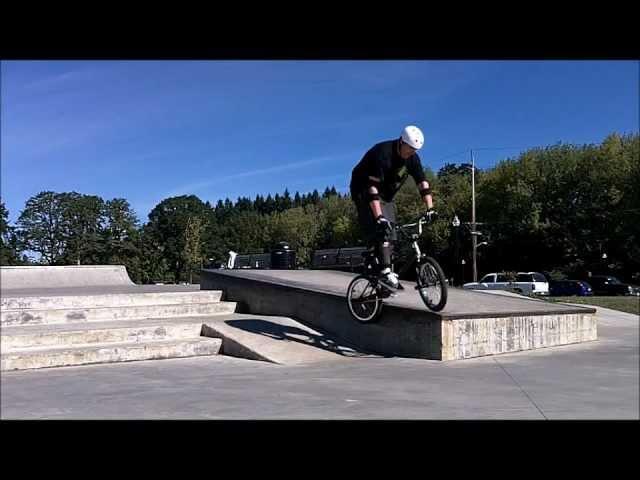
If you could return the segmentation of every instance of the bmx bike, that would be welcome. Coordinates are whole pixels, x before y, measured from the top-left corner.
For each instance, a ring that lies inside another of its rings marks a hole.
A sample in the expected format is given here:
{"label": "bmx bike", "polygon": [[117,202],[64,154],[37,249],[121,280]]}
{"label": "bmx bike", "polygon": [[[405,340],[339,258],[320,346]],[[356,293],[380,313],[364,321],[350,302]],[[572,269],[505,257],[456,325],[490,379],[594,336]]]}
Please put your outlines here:
{"label": "bmx bike", "polygon": [[[426,306],[433,311],[440,311],[446,306],[448,292],[447,283],[442,268],[436,260],[420,251],[418,240],[422,234],[424,225],[432,221],[426,216],[421,216],[415,222],[403,225],[396,225],[392,226],[399,234],[400,240],[410,240],[415,257],[406,263],[398,275],[402,275],[410,268],[415,265],[416,273],[416,288]],[[372,248],[362,254],[364,258],[364,268],[363,273],[355,277],[350,283],[347,290],[347,301],[349,310],[354,319],[362,323],[372,323],[378,320],[382,311],[384,297],[394,296],[394,290],[379,280],[381,266],[374,249]]]}

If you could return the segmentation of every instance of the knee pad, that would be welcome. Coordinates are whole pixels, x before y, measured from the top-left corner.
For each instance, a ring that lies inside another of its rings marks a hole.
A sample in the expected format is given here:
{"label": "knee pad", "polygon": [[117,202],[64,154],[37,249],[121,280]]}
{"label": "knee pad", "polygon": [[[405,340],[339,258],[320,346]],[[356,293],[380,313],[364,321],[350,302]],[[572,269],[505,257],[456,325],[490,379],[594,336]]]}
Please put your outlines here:
{"label": "knee pad", "polygon": [[386,242],[382,242],[380,250],[381,250],[381,255],[384,266],[390,266],[391,264],[391,258],[393,249],[393,245],[392,242],[384,241]]}

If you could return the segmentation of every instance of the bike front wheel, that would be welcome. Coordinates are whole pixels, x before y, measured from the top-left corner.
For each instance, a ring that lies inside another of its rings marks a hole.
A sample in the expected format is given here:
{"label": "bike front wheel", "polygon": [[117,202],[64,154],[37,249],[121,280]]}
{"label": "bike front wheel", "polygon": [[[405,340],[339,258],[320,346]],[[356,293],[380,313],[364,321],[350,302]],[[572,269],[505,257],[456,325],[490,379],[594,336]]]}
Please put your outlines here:
{"label": "bike front wheel", "polygon": [[364,323],[371,323],[378,320],[382,310],[383,303],[379,287],[376,281],[365,275],[357,275],[350,283],[347,292],[347,302],[351,315],[358,321]]}
{"label": "bike front wheel", "polygon": [[448,295],[448,290],[446,280],[442,269],[436,260],[430,257],[426,257],[421,264],[418,270],[417,280],[418,286],[418,290],[422,299],[428,308],[433,311],[440,311],[445,307]]}

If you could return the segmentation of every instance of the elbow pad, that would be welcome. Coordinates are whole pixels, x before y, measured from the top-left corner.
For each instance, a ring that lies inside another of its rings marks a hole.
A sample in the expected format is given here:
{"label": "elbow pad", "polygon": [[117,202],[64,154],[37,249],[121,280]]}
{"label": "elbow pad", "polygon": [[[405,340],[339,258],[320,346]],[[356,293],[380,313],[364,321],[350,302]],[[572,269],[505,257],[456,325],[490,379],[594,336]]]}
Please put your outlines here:
{"label": "elbow pad", "polygon": [[378,202],[381,198],[379,194],[380,193],[371,193],[368,189],[367,192],[367,197],[369,202],[376,200],[378,200]]}

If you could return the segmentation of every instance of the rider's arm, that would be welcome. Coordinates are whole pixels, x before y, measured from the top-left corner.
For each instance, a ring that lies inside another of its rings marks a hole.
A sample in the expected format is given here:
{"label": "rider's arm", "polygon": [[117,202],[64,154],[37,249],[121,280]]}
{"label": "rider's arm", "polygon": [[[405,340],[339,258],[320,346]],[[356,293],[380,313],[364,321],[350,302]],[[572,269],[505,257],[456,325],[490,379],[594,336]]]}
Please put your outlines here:
{"label": "rider's arm", "polygon": [[[429,210],[433,208],[433,201],[431,191],[429,187],[429,183],[425,180],[418,184],[418,189],[421,195],[423,201]],[[428,191],[430,193],[424,193]]]}
{"label": "rider's arm", "polygon": [[424,170],[421,164],[420,158],[416,153],[408,164],[408,169],[415,181],[419,191],[419,193],[424,203],[428,209],[433,209],[433,200],[430,187],[425,175]]}
{"label": "rider's arm", "polygon": [[379,144],[369,150],[365,156],[368,164],[367,190],[367,199],[375,219],[382,215],[382,211],[380,193],[382,190],[382,183],[384,179],[383,169],[384,155],[381,145]]}
{"label": "rider's arm", "polygon": [[382,210],[381,205],[378,188],[374,185],[370,185],[368,189],[369,196],[370,200],[369,204],[372,210],[375,219],[382,215]]}
{"label": "rider's arm", "polygon": [[380,160],[376,159],[373,175],[368,175],[368,186],[367,193],[368,191],[369,204],[372,210],[375,219],[382,215],[382,211],[380,199],[380,191],[382,187],[382,170],[380,166]]}

